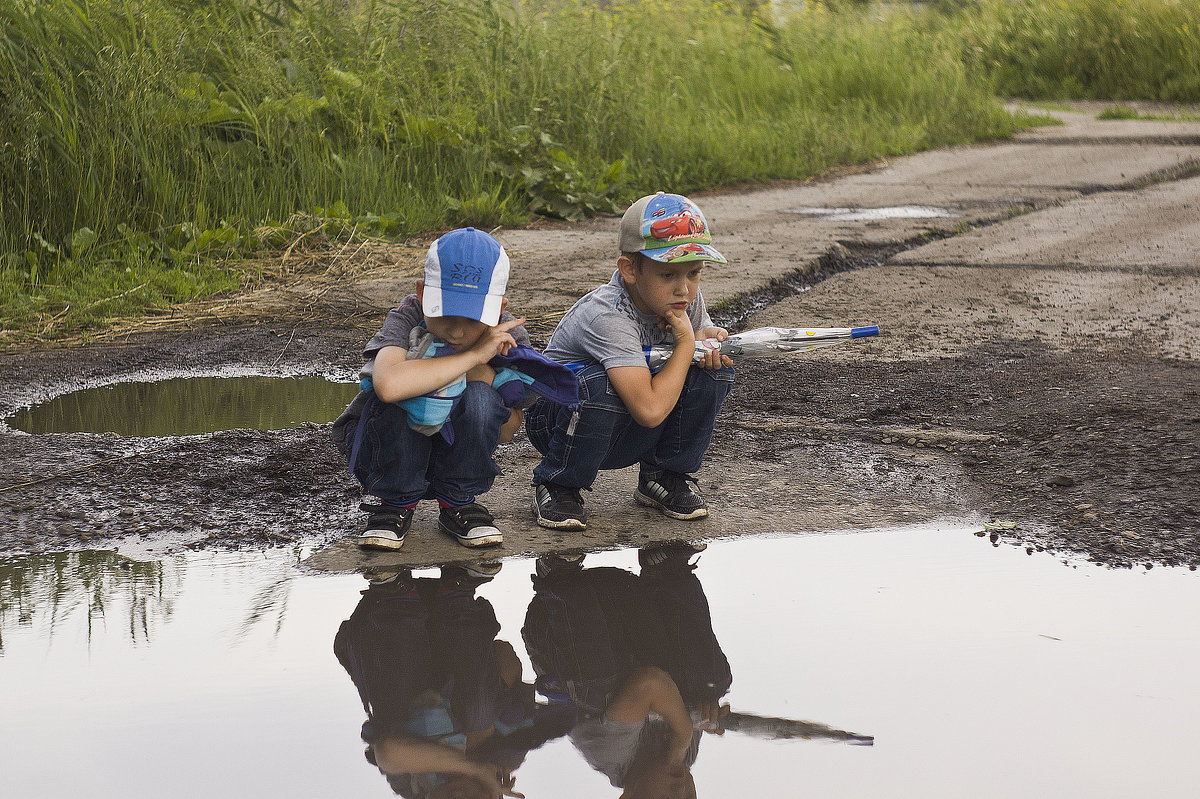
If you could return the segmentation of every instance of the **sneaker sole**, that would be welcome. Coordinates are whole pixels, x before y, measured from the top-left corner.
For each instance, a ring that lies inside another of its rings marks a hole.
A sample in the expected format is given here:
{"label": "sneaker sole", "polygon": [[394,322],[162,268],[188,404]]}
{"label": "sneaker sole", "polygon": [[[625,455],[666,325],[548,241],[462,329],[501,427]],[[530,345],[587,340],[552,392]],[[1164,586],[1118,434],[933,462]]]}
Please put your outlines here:
{"label": "sneaker sole", "polygon": [[482,563],[468,564],[462,566],[469,575],[478,578],[491,578],[497,575],[501,570],[503,564],[498,562],[486,562]]}
{"label": "sneaker sole", "polygon": [[443,533],[457,541],[460,545],[471,548],[498,545],[503,543],[503,534],[494,528],[490,528],[493,532],[487,533],[483,533],[470,537],[460,536],[451,530],[439,523],[439,530]]}
{"label": "sneaker sole", "polygon": [[535,500],[533,504],[533,509],[537,524],[542,527],[550,529],[576,531],[581,531],[586,529],[586,522],[575,518],[560,520],[557,521],[545,518],[540,514],[540,509]]}
{"label": "sneaker sole", "polygon": [[404,538],[398,539],[387,537],[364,534],[357,537],[357,544],[360,548],[386,550],[390,551],[399,550],[404,545]]}
{"label": "sneaker sole", "polygon": [[706,507],[700,507],[686,514],[671,510],[663,505],[655,499],[644,494],[636,489],[634,496],[636,502],[642,505],[655,508],[665,515],[672,518],[680,520],[691,520],[701,518],[708,516],[709,512]]}

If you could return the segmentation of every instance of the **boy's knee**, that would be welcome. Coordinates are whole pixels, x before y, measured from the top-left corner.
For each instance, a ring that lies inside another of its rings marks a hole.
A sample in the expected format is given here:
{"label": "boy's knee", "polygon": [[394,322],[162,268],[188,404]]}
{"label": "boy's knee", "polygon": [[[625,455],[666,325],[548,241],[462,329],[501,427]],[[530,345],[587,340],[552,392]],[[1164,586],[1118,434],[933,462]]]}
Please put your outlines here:
{"label": "boy's knee", "polygon": [[735,373],[733,367],[724,367],[718,370],[708,370],[696,368],[690,369],[684,387],[683,394],[695,399],[704,398],[711,398],[722,402],[732,389],[734,383]]}
{"label": "boy's knee", "polygon": [[498,392],[486,383],[479,381],[468,381],[461,396],[458,410],[463,419],[470,423],[474,422],[483,423],[497,422],[501,423],[509,418],[509,410],[503,403]]}

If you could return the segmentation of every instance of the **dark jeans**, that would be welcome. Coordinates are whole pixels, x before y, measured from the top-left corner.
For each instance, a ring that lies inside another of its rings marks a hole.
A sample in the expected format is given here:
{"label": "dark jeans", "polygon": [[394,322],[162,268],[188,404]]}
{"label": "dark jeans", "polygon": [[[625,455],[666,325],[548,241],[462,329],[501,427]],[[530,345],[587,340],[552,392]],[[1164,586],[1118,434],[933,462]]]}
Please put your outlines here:
{"label": "dark jeans", "polygon": [[409,428],[404,410],[397,405],[376,400],[371,404],[354,470],[365,491],[389,502],[406,504],[434,494],[456,504],[470,501],[490,489],[499,470],[492,457],[499,440],[501,425],[509,419],[510,412],[494,389],[481,381],[470,381],[450,417],[456,438],[452,445],[439,433],[428,437]]}
{"label": "dark jeans", "polygon": [[691,474],[699,469],[710,442],[717,414],[733,384],[734,370],[730,368],[713,371],[693,367],[689,369],[679,400],[668,418],[655,428],[646,428],[636,423],[611,384],[603,365],[593,363],[579,372],[580,404],[574,408],[560,405],[541,399],[527,412],[526,429],[531,442],[544,456],[533,472],[533,484],[552,483],[573,488],[590,488],[599,470],[624,468],[640,461],[644,471],[653,476],[665,470]]}
{"label": "dark jeans", "polygon": [[349,619],[341,624],[334,642],[335,653],[352,678],[379,736],[405,734],[405,726],[413,711],[413,700],[424,690],[434,690],[450,700],[450,712],[457,731],[483,730],[496,720],[503,688],[494,643],[500,628],[490,603],[466,590],[448,590],[440,580],[416,580],[416,590],[402,594],[372,587],[368,589]]}
{"label": "dark jeans", "polygon": [[709,606],[703,588],[690,568],[643,568],[641,576],[610,567],[558,571],[534,580],[536,593],[527,610],[522,635],[540,684],[561,686],[589,714],[602,712],[612,691],[631,670],[639,666],[657,666],[670,674],[687,704],[720,697],[728,691],[733,679],[729,663],[713,633]]}

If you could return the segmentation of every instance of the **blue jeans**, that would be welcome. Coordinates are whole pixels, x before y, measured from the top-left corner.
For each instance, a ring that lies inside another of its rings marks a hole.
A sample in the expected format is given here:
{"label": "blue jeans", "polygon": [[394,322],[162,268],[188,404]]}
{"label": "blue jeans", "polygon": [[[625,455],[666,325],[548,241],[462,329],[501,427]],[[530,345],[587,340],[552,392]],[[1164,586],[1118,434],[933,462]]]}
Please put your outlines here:
{"label": "blue jeans", "polygon": [[603,365],[591,364],[579,372],[580,404],[573,408],[540,399],[527,413],[526,429],[531,442],[544,457],[533,472],[533,484],[552,483],[571,488],[591,488],[600,469],[621,469],[639,462],[647,476],[656,476],[665,470],[680,473],[697,472],[710,443],[718,411],[733,385],[734,371],[731,367],[713,371],[693,367],[689,369],[679,400],[667,419],[657,427],[647,428],[636,423],[611,384]]}
{"label": "blue jeans", "polygon": [[405,504],[435,495],[455,504],[467,503],[490,489],[499,470],[492,456],[499,440],[500,428],[510,415],[497,392],[485,382],[470,381],[450,417],[455,433],[454,444],[447,443],[440,433],[426,436],[409,428],[405,411],[397,405],[376,400],[371,404],[354,471],[365,491],[389,502]]}
{"label": "blue jeans", "polygon": [[426,689],[436,691],[448,700],[456,731],[485,730],[498,718],[503,689],[494,641],[500,629],[491,603],[469,591],[447,591],[442,580],[417,579],[415,590],[403,595],[374,587],[368,588],[349,619],[342,623],[333,641],[335,654],[349,673],[369,711],[376,737],[411,735],[406,726],[414,715],[413,700]]}
{"label": "blue jeans", "polygon": [[602,713],[613,691],[633,667],[651,665],[664,669],[674,680],[685,702],[691,705],[707,699],[717,699],[728,691],[733,680],[729,663],[713,631],[709,604],[702,586],[690,567],[656,571],[646,566],[640,575],[612,567],[554,571],[544,577],[534,577],[535,594],[528,607],[521,634],[541,687],[564,692],[589,713]]}

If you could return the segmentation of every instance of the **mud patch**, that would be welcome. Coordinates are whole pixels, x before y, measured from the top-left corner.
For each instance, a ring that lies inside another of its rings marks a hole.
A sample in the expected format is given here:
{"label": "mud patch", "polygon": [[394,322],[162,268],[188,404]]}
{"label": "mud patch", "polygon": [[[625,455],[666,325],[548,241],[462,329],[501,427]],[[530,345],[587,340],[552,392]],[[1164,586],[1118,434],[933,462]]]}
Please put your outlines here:
{"label": "mud patch", "polygon": [[939,231],[926,234],[910,240],[886,244],[873,244],[847,241],[836,244],[821,256],[814,264],[803,267],[771,281],[764,287],[742,293],[714,304],[710,311],[715,322],[733,332],[740,332],[745,328],[750,317],[774,304],[808,291],[829,278],[848,271],[880,266],[897,254],[923,245],[935,240],[952,236],[950,232]]}

